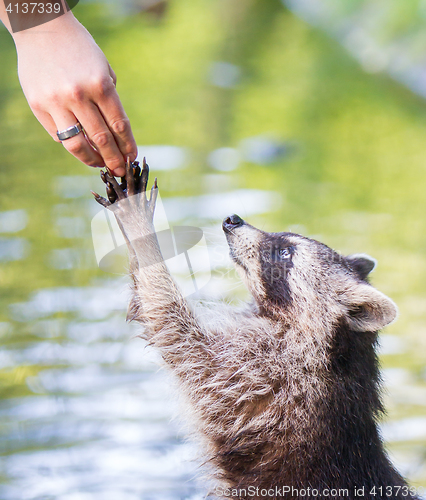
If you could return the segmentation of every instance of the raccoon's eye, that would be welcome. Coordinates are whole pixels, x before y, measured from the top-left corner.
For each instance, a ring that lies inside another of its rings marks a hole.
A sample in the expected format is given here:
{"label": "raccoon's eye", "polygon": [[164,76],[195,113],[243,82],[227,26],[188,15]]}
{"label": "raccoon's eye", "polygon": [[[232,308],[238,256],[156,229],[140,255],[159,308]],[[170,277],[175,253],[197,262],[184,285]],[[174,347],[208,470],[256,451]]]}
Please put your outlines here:
{"label": "raccoon's eye", "polygon": [[292,257],[292,251],[291,247],[284,247],[286,248],[281,248],[279,251],[279,258],[282,260],[286,260]]}

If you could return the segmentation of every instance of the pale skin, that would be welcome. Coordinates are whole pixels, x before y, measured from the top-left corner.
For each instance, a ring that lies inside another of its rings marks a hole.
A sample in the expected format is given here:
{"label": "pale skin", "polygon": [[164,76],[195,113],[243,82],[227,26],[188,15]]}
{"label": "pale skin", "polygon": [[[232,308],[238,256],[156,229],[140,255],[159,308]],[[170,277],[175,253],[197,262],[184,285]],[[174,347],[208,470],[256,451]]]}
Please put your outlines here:
{"label": "pale skin", "polygon": [[13,37],[18,55],[18,73],[21,86],[31,109],[38,120],[55,141],[60,142],[56,133],[80,122],[85,132],[62,142],[63,146],[79,160],[89,166],[96,167],[107,166],[115,176],[124,176],[126,159],[135,160],[137,155],[137,148],[130,124],[116,90],[116,76],[103,53],[89,33],[70,12],[39,26],[13,33],[10,26],[4,3],[0,0],[0,18]]}

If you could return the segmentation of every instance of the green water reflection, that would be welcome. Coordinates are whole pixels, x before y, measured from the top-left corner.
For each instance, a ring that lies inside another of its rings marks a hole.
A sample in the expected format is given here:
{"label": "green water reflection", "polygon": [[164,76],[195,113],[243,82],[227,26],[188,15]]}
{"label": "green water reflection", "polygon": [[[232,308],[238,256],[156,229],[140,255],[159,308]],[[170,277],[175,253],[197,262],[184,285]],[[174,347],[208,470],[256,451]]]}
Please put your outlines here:
{"label": "green water reflection", "polygon": [[[366,75],[337,43],[289,13],[278,0],[234,1],[183,0],[172,3],[163,19],[143,15],[119,16],[104,5],[80,3],[73,11],[95,36],[118,76],[118,88],[139,144],[165,144],[188,148],[188,160],[184,167],[157,173],[163,198],[193,196],[239,189],[258,189],[279,192],[282,202],[268,212],[255,214],[249,221],[267,230],[292,230],[313,236],[344,253],[366,252],[378,259],[379,265],[373,279],[375,285],[399,304],[401,318],[387,329],[382,359],[389,388],[386,400],[389,411],[388,422],[399,422],[403,431],[388,426],[391,450],[414,484],[426,486],[426,196],[426,102],[380,74]],[[65,388],[37,386],[38,375],[48,368],[59,370],[74,366],[66,356],[34,357],[34,362],[17,354],[46,344],[66,350],[90,344],[91,326],[102,320],[105,329],[109,319],[119,326],[125,315],[122,306],[104,302],[113,313],[83,321],[71,307],[32,320],[10,305],[26,302],[35,291],[59,287],[90,290],[116,282],[117,276],[105,274],[96,267],[90,236],[90,218],[97,211],[89,195],[89,187],[99,186],[96,173],[80,164],[49,138],[31,113],[17,83],[14,44],[5,30],[0,31],[2,70],[0,76],[1,211],[24,210],[28,219],[25,229],[1,233],[0,245],[12,245],[7,257],[0,261],[0,333],[5,355],[13,352],[12,362],[0,368],[0,395],[3,409],[10,409],[18,402],[43,396],[67,397]],[[32,449],[56,452],[77,442],[97,440],[95,428],[69,439],[31,440],[31,406],[22,419],[30,434],[9,440],[14,422],[9,412],[0,428],[3,480],[12,485],[16,478],[9,472],[7,458]],[[207,160],[212,150],[225,147],[236,148],[242,155],[236,170],[216,171]],[[96,359],[80,352],[83,381],[93,365],[106,366],[109,359]],[[67,190],[67,176],[82,176],[88,190],[81,194]],[[131,336],[123,326],[123,333],[101,336],[105,350]],[[78,319],[80,333],[70,340],[70,328]],[[410,436],[404,428],[419,429]],[[263,141],[248,140],[261,135]],[[86,393],[84,386],[74,392]]]}

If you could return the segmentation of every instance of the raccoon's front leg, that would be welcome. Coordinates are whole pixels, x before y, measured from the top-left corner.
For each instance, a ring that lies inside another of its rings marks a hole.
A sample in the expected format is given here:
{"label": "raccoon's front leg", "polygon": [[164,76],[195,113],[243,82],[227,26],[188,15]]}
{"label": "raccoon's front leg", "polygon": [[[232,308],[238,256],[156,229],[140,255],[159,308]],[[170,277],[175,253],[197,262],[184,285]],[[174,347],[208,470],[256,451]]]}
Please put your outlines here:
{"label": "raccoon's front leg", "polygon": [[[203,326],[195,317],[171,277],[163,260],[154,229],[153,220],[157,187],[155,182],[149,199],[145,196],[148,177],[148,167],[145,161],[141,172],[128,162],[125,183],[119,184],[110,174],[104,175],[109,201],[95,194],[96,200],[114,212],[131,252],[134,287],[134,318],[145,325],[144,337],[159,350],[164,360],[173,370],[192,405],[193,412],[198,422],[198,429],[203,438],[207,438],[209,455],[224,473],[224,477],[230,477],[226,472],[228,465],[234,461],[235,456],[239,456],[243,467],[249,470],[254,467],[254,459],[250,450],[259,448],[259,430],[265,421],[269,421],[269,415],[262,416],[274,395],[274,386],[269,387],[268,365],[265,366],[264,383],[259,383],[259,363],[257,359],[251,360],[251,353],[258,349],[251,347],[249,351],[239,350],[233,340],[223,331],[220,323],[215,326]],[[244,338],[256,343],[257,335],[251,335],[253,328],[247,331]],[[266,348],[262,344],[257,352],[262,352]],[[237,330],[244,330],[244,326],[240,323]],[[269,322],[267,318],[258,322]]]}
{"label": "raccoon's front leg", "polygon": [[163,358],[178,371],[179,361],[185,353],[181,346],[192,337],[200,338],[201,328],[197,323],[187,303],[176,286],[164,262],[155,232],[153,221],[154,212],[158,189],[156,178],[148,200],[146,193],[149,170],[144,158],[143,167],[127,162],[125,177],[120,185],[110,172],[100,174],[107,187],[108,200],[93,192],[95,198],[100,204],[113,211],[128,245],[130,257],[130,271],[134,282],[132,302],[130,306],[130,318],[144,323],[146,338],[161,349]]}

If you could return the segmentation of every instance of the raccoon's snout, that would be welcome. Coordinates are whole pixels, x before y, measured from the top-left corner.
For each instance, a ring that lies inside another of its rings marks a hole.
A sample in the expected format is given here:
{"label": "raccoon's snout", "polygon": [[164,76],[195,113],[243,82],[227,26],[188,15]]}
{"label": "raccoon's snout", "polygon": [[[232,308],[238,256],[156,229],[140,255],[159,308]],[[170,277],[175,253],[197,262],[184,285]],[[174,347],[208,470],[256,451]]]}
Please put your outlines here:
{"label": "raccoon's snout", "polygon": [[229,217],[225,218],[222,225],[224,231],[230,233],[228,232],[232,232],[232,230],[245,224],[244,220],[239,217],[238,215],[234,214]]}

